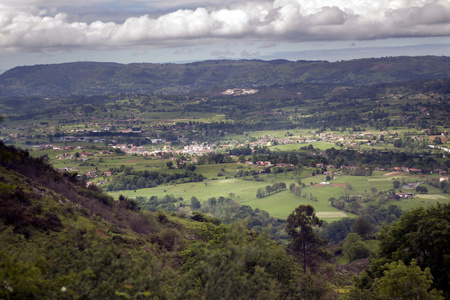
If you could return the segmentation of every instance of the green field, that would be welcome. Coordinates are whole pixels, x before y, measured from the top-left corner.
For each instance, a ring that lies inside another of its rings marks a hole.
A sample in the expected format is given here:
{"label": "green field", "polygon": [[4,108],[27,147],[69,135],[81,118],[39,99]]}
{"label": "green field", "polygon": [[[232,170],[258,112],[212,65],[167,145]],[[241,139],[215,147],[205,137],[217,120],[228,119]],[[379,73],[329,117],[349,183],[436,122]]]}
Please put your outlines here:
{"label": "green field", "polygon": [[[424,182],[432,179],[437,180],[440,175],[429,175],[393,172],[373,172],[372,177],[340,175],[341,171],[336,169],[334,179],[330,180],[328,185],[318,185],[325,180],[325,175],[310,176],[317,169],[304,167],[301,177],[302,183],[306,185],[302,190],[301,196],[296,196],[288,190],[269,195],[263,198],[257,198],[256,193],[259,188],[264,188],[277,182],[284,182],[287,187],[292,183],[296,184],[299,176],[292,171],[284,173],[252,175],[234,178],[238,171],[259,171],[263,167],[251,166],[235,163],[224,163],[222,164],[196,165],[194,172],[201,174],[207,178],[204,182],[183,183],[179,180],[170,184],[144,189],[121,191],[109,193],[117,199],[120,194],[133,198],[140,196],[150,197],[155,196],[162,197],[168,194],[183,199],[189,206],[191,197],[196,196],[201,203],[212,197],[231,197],[238,203],[267,211],[273,216],[284,219],[297,207],[301,204],[310,204],[314,206],[319,217],[327,221],[337,220],[345,216],[353,217],[351,213],[344,212],[332,207],[328,201],[332,197],[337,198],[348,195],[352,195],[363,198],[374,198],[370,202],[360,203],[363,207],[368,205],[379,204],[378,197],[379,192],[385,193],[398,192],[399,189],[393,191],[393,181],[397,180],[403,183]],[[131,167],[136,171],[142,170],[157,171],[163,173],[183,173],[183,169],[169,169],[166,164],[170,159],[158,159],[134,156],[111,154],[100,154],[100,150],[96,149],[61,151],[50,150],[30,152],[33,157],[48,155],[50,161],[56,168],[73,167],[80,174],[95,170],[99,176],[95,179],[88,179],[97,183],[103,179],[110,179],[103,176],[103,172],[112,168]],[[428,207],[436,203],[449,203],[450,195],[441,193],[442,191],[428,184],[424,184],[428,190],[428,194],[420,194],[411,199],[390,200],[383,202],[383,206],[398,205],[405,211],[418,206]],[[55,156],[67,153],[74,154],[78,152],[93,152],[86,163],[74,159],[66,160],[57,160]],[[299,149],[307,144],[275,145],[271,148],[288,151]],[[270,134],[284,136],[286,131],[270,131],[251,133],[256,136]],[[332,143],[318,142],[313,144],[314,148],[319,148],[323,150],[333,147]],[[415,194],[414,190],[404,190]]]}
{"label": "green field", "polygon": [[[303,188],[301,197],[295,196],[289,189],[269,195],[263,198],[256,198],[256,192],[258,188],[263,188],[276,182],[284,182],[288,185],[296,182],[290,171],[286,176],[278,173],[277,178],[272,175],[259,175],[265,181],[246,180],[231,178],[227,179],[221,178],[194,183],[174,184],[158,186],[154,188],[142,189],[134,191],[125,191],[109,192],[116,200],[120,194],[133,198],[139,196],[149,197],[154,196],[162,197],[168,194],[177,197],[181,197],[189,206],[191,197],[195,196],[201,203],[212,197],[231,197],[238,203],[251,206],[253,209],[258,208],[269,212],[272,216],[285,219],[295,208],[302,204],[312,204],[320,217],[327,221],[334,221],[346,216],[355,217],[349,213],[340,211],[329,204],[328,199],[332,197],[338,198],[345,195],[369,195],[375,192],[388,191],[393,189],[392,180],[404,177],[406,182],[413,182],[423,180],[422,176],[415,176],[403,174],[392,176],[388,173],[376,172],[372,177],[356,176],[340,176],[331,181],[329,185],[316,185],[323,180],[323,175],[304,178],[302,180],[307,186]],[[384,205],[397,205],[406,210],[419,206],[428,207],[435,203],[449,203],[450,195],[440,194],[427,184],[430,194],[420,194],[411,199],[389,200]],[[213,175],[219,169],[224,168],[232,172],[235,164],[199,166],[197,170],[204,174]],[[317,201],[311,200],[311,196],[316,197]],[[316,186],[310,186],[311,182]]]}
{"label": "green field", "polygon": [[[236,202],[269,212],[272,216],[285,219],[295,208],[302,204],[312,204],[318,212],[322,213],[322,218],[330,221],[339,219],[346,216],[350,216],[351,214],[341,212],[327,203],[329,192],[323,192],[324,189],[313,187],[304,189],[308,194],[308,198],[304,199],[296,196],[288,190],[275,193],[260,199],[256,198],[256,192],[258,188],[263,188],[268,185],[272,184],[272,180],[260,181],[247,181],[232,178],[234,179],[207,180],[207,183],[190,183],[160,186],[153,188],[136,190],[136,192],[132,191],[126,191],[110,192],[110,194],[117,199],[120,194],[132,198],[140,196],[148,197],[155,196],[161,197],[168,194],[177,197],[181,197],[189,204],[190,197],[195,196],[201,203],[212,197],[230,197],[230,193],[234,194],[233,198]],[[319,197],[317,202],[309,200],[309,190]],[[281,176],[277,176],[289,186],[292,180],[284,180]]]}
{"label": "green field", "polygon": [[[46,155],[50,158],[51,164],[56,168],[73,167],[81,174],[97,169],[97,173],[101,174],[105,171],[107,171],[111,168],[119,168],[122,164],[126,167],[131,167],[135,170],[151,170],[155,168],[165,168],[167,160],[157,160],[140,156],[133,156],[109,154],[100,154],[99,150],[87,149],[81,149],[77,150],[70,150],[66,151],[58,150],[49,150],[31,151],[30,155],[34,157],[40,157]],[[73,159],[55,159],[59,155],[64,155],[65,153],[69,153],[74,156],[77,151],[78,153],[85,152],[91,152],[93,156],[88,156],[89,160],[87,163]]]}
{"label": "green field", "polygon": [[302,147],[306,147],[310,145],[310,144],[316,149],[325,150],[333,148],[336,148],[336,145],[333,143],[318,141],[320,142],[309,143],[291,144],[270,146],[269,148],[274,151],[289,151],[298,150],[302,148]]}

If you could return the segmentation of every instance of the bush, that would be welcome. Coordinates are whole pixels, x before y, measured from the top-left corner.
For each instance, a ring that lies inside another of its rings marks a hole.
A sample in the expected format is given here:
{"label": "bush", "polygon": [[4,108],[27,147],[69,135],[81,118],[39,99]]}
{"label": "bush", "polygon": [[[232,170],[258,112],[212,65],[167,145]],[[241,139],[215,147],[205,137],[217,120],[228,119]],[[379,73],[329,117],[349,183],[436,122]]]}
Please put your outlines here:
{"label": "bush", "polygon": [[159,239],[158,244],[159,244],[165,247],[168,251],[172,251],[176,245],[177,245],[181,238],[181,234],[176,230],[172,228],[166,228],[159,233]]}
{"label": "bush", "polygon": [[360,236],[355,233],[350,233],[345,240],[344,247],[343,245],[344,250],[344,254],[349,261],[353,261],[358,259],[365,258],[369,257],[371,253],[370,249],[367,245],[367,244],[362,241]]}

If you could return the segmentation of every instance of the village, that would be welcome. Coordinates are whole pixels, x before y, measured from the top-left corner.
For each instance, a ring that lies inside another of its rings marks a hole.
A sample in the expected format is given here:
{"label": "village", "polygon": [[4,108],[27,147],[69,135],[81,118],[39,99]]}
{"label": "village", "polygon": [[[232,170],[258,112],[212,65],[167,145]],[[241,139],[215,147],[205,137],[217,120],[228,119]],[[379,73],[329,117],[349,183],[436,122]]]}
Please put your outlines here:
{"label": "village", "polygon": [[[77,161],[88,164],[91,159],[99,159],[116,154],[120,154],[130,156],[142,156],[152,159],[176,162],[170,165],[173,168],[177,168],[188,163],[193,164],[197,163],[199,157],[209,154],[219,153],[231,147],[245,147],[245,144],[240,144],[234,145],[230,144],[222,145],[197,144],[188,145],[175,149],[167,141],[160,139],[154,140],[156,146],[138,146],[123,144],[117,144],[102,150],[92,149],[86,149],[83,145],[71,146],[62,146],[47,144],[38,146],[40,150],[53,150],[58,153],[64,152],[56,155],[56,159],[63,160]],[[295,143],[307,145],[313,145],[318,141],[346,141],[346,138],[334,137],[332,132],[327,134],[318,134],[315,136],[316,140],[290,137],[278,138],[267,136],[247,144],[252,147],[276,145],[283,145]],[[372,171],[381,172],[385,172],[391,174],[440,174],[439,182],[449,181],[447,171],[440,169],[427,170],[420,168],[411,168],[400,166],[396,166],[391,168],[381,167],[374,167]],[[319,163],[315,165],[316,172],[325,176],[319,185],[328,185],[331,181],[339,176],[344,172],[347,174],[358,169],[356,166],[341,166],[338,168],[330,164],[326,165]],[[231,159],[238,164],[242,164],[247,166],[260,167],[260,172],[267,172],[267,169],[274,168],[291,168],[295,166],[284,163],[274,163],[270,161],[258,160],[255,161],[250,158],[242,160],[233,155],[229,155]],[[90,170],[78,176],[87,180],[89,186],[94,183],[93,179],[97,179],[95,183],[101,185],[108,183],[109,179],[113,174],[109,171],[98,172],[97,170]],[[421,182],[414,183],[405,183],[401,186],[406,191],[399,191],[394,195],[398,198],[409,199],[415,196],[414,192]],[[65,167],[59,171],[70,172],[77,172],[77,167]],[[316,154],[314,151],[309,154],[313,155],[326,156],[326,151],[321,151]],[[372,134],[368,133],[360,136],[372,136]],[[256,149],[251,152],[255,153]],[[407,191],[409,188],[412,192]]]}

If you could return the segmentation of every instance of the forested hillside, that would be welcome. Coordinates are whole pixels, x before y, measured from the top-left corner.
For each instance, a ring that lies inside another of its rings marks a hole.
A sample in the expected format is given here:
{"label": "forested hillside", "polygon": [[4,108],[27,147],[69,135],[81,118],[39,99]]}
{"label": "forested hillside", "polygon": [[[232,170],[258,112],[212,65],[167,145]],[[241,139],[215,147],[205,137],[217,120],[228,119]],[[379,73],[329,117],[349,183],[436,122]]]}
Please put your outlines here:
{"label": "forested hillside", "polygon": [[299,61],[295,62],[283,60],[265,61],[253,60],[228,61],[230,60],[200,62],[185,64],[154,64],[138,63],[125,65],[113,63],[81,62],[60,64],[19,67],[9,70],[0,76],[0,94],[4,96],[21,95],[59,96],[68,95],[101,95],[113,93],[180,94],[195,91],[210,89],[214,87],[227,88],[249,88],[297,83],[334,84],[355,86],[382,83],[402,82],[417,79],[436,79],[449,77],[450,57],[426,57],[391,57],[375,59],[361,59],[331,63],[324,61]]}
{"label": "forested hillside", "polygon": [[[287,219],[287,232],[291,237],[290,243],[285,246],[270,240],[266,234],[249,231],[242,222],[224,226],[204,214],[196,213],[189,219],[174,214],[170,216],[160,210],[155,213],[140,210],[135,201],[122,196],[117,203],[94,186],[86,187],[86,183],[77,179],[70,173],[58,173],[41,158],[31,158],[28,153],[0,143],[0,298],[5,299],[335,299],[339,296],[350,299],[394,299],[444,299],[439,289],[448,295],[449,252],[448,247],[449,205],[436,205],[427,210],[420,208],[403,215],[391,228],[385,227],[379,235],[381,249],[375,253],[369,269],[358,277],[354,289],[342,288],[351,284],[350,279],[354,271],[349,267],[335,265],[333,253],[326,248],[327,241],[317,236],[316,231],[323,225],[311,205],[300,205]],[[358,252],[365,248],[357,234],[347,236],[344,246],[344,255],[358,259]]]}
{"label": "forested hillside", "polygon": [[40,159],[31,158],[28,153],[0,144],[0,250],[0,299],[201,299],[258,299],[301,298],[305,295],[324,297],[335,294],[331,285],[310,274],[302,275],[303,271],[295,262],[295,257],[288,255],[283,246],[272,241],[265,235],[250,231],[240,223],[225,226],[198,212],[192,219],[169,216],[161,211],[154,213],[140,210],[135,201],[124,198],[117,202],[93,186],[86,188],[86,183],[78,180],[69,173],[60,174]]}

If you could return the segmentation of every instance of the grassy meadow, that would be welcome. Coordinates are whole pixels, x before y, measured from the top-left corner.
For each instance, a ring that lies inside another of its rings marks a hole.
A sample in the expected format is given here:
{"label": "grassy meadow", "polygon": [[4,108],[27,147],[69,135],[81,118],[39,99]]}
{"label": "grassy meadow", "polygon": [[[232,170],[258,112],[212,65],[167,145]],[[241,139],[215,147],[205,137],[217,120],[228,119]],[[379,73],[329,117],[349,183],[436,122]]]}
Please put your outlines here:
{"label": "grassy meadow", "polygon": [[[265,186],[273,184],[272,182],[284,182],[288,185],[295,181],[291,180],[282,180],[280,176],[280,180],[271,180],[267,178],[263,181],[245,180],[232,178],[228,179],[208,180],[205,182],[163,185],[153,188],[141,189],[134,191],[127,191],[109,192],[116,200],[120,194],[132,198],[140,196],[148,197],[155,196],[162,197],[168,194],[177,197],[182,197],[190,205],[190,197],[195,196],[201,203],[212,197],[230,197],[242,205],[248,205],[255,209],[258,208],[269,212],[272,216],[284,219],[297,207],[302,204],[310,204],[314,206],[316,210],[322,214],[322,218],[328,220],[335,220],[349,215],[338,210],[330,205],[327,197],[331,191],[320,193],[321,188],[312,187],[303,189],[308,193],[308,198],[297,197],[287,189],[261,198],[256,198],[256,192],[258,188],[265,188]],[[316,195],[320,195],[317,202],[310,200],[308,191],[314,192]]]}
{"label": "grassy meadow", "polygon": [[[382,191],[388,191],[393,189],[393,180],[409,182],[423,181],[427,179],[420,175],[414,175],[407,173],[398,173],[392,174],[384,172],[375,172],[371,177],[357,176],[339,176],[327,185],[319,185],[323,181],[322,174],[301,179],[307,185],[302,190],[302,196],[296,196],[288,189],[260,198],[256,198],[256,192],[259,188],[263,188],[276,182],[284,182],[288,187],[292,182],[297,184],[295,176],[289,172],[285,175],[280,173],[276,177],[272,174],[258,175],[260,181],[256,181],[249,177],[245,180],[238,178],[217,177],[218,170],[223,169],[231,175],[237,169],[235,164],[214,165],[198,166],[196,171],[205,175],[209,179],[204,182],[162,185],[157,187],[144,189],[110,192],[113,197],[117,199],[120,194],[132,198],[139,196],[146,197],[171,195],[182,198],[189,206],[191,197],[195,196],[201,203],[212,197],[231,197],[238,203],[267,211],[273,216],[284,219],[298,206],[302,204],[311,204],[315,209],[319,217],[327,221],[333,221],[345,217],[355,217],[352,214],[338,210],[329,204],[328,199],[332,197],[338,198],[345,195],[370,196],[375,196]],[[439,202],[447,204],[450,200],[450,195],[441,194],[438,190],[427,184],[423,184],[429,189],[429,194],[417,194],[413,199],[390,200],[385,202],[384,205],[399,205],[404,211],[419,206],[427,207]],[[365,206],[379,201],[375,200],[361,205]]]}

